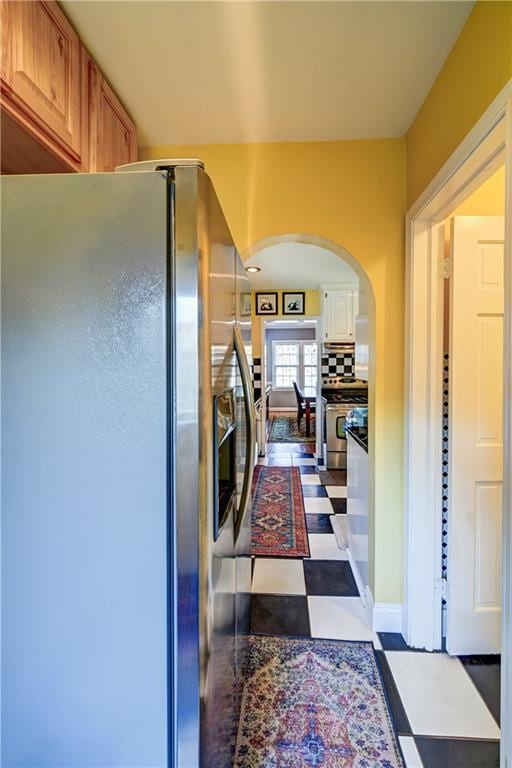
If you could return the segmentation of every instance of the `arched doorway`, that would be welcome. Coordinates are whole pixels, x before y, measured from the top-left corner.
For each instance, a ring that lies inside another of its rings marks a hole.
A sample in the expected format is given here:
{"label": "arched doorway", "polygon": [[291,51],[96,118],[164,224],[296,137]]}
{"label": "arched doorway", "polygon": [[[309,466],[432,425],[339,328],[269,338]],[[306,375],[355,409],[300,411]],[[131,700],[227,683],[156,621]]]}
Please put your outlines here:
{"label": "arched doorway", "polygon": [[[305,233],[295,233],[273,236],[257,241],[242,253],[242,258],[246,266],[259,266],[262,270],[258,278],[259,284],[256,290],[271,290],[316,289],[317,293],[323,282],[344,283],[349,273],[357,278],[359,289],[359,300],[360,312],[368,317],[368,398],[369,420],[368,481],[368,564],[370,573],[374,570],[375,534],[374,520],[375,516],[375,443],[374,436],[375,414],[375,303],[374,294],[368,275],[356,258],[342,246],[325,238]],[[372,620],[373,599],[369,597],[365,588],[369,582],[363,585],[359,582],[358,587],[365,606],[370,627]],[[278,260],[285,259],[292,249],[286,247],[296,244],[303,246],[300,252],[296,249],[296,269],[290,261],[286,269],[280,268]],[[304,282],[304,260],[308,253],[307,246],[311,255],[308,267],[309,281]],[[261,327],[266,321],[254,317],[257,337],[261,335]],[[322,251],[331,258],[333,270],[329,272],[329,259],[322,257]],[[325,279],[321,276],[325,274],[331,275]],[[272,274],[277,278],[277,282],[273,281]],[[270,275],[267,281],[266,274]]]}

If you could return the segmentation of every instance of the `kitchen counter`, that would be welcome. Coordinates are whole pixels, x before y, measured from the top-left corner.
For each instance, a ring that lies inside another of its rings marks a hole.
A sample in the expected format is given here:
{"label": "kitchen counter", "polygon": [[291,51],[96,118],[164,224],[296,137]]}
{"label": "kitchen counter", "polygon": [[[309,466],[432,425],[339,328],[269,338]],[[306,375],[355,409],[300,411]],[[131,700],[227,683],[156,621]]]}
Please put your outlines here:
{"label": "kitchen counter", "polygon": [[[362,427],[351,427],[347,431],[347,518],[349,555],[353,573],[361,596],[366,596],[369,579],[369,511],[368,496],[369,474],[367,443],[367,429]],[[364,437],[359,433],[364,432]]]}
{"label": "kitchen counter", "polygon": [[[268,401],[268,398],[272,389],[272,385],[268,384],[265,389],[265,396]],[[260,396],[255,402],[255,407],[257,407],[261,406],[262,398],[261,394]]]}
{"label": "kitchen counter", "polygon": [[368,431],[367,427],[347,426],[346,428],[346,432],[351,435],[351,436],[366,453],[368,453]]}

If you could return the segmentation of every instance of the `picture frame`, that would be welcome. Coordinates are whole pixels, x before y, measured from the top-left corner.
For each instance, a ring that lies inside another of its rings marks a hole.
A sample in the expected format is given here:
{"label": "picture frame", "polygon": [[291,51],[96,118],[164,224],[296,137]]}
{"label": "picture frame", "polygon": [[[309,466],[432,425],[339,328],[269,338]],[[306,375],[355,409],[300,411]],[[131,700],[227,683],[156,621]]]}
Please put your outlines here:
{"label": "picture frame", "polygon": [[282,311],[283,315],[305,315],[305,292],[294,291],[292,292],[283,292],[282,297]]}
{"label": "picture frame", "polygon": [[278,296],[277,292],[256,292],[255,297],[256,306],[255,309],[257,315],[278,315]]}

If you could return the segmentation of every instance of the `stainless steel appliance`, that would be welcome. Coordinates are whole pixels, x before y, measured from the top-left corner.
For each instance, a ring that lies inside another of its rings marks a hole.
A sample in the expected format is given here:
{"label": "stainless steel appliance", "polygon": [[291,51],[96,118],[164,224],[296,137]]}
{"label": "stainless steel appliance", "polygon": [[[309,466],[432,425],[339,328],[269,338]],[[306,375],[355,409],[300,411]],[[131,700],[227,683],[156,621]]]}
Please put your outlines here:
{"label": "stainless steel appliance", "polygon": [[208,176],[199,162],[167,160],[123,168],[120,173],[2,177],[2,393],[3,553],[2,764],[20,766],[46,766],[224,768],[231,766],[249,621],[251,484],[255,443],[252,387],[249,378],[251,314],[243,313],[250,287]]}
{"label": "stainless steel appliance", "polygon": [[345,429],[346,416],[351,410],[359,405],[364,405],[368,402],[367,383],[351,378],[337,377],[323,378],[321,394],[326,399],[325,412],[325,428],[324,432],[326,436],[324,451],[324,458],[327,468],[340,468],[345,469],[347,465],[347,441]]}

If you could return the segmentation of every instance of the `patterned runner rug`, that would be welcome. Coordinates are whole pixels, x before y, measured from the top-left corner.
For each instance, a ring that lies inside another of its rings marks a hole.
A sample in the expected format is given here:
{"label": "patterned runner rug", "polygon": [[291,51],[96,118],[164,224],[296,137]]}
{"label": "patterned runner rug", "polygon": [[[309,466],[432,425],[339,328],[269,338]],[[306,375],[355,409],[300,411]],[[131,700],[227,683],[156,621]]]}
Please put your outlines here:
{"label": "patterned runner rug", "polygon": [[302,418],[300,432],[297,426],[297,419],[296,415],[282,414],[271,416],[272,420],[270,428],[270,442],[285,442],[289,443],[296,442],[311,442],[315,437],[315,415],[311,414],[310,434],[306,437],[306,432],[305,417]]}
{"label": "patterned runner rug", "polygon": [[372,644],[367,642],[355,642],[263,636],[250,636],[248,662],[243,695],[235,762],[237,768],[405,768],[387,703]]}
{"label": "patterned runner rug", "polygon": [[253,486],[252,525],[252,555],[272,557],[278,556],[287,557],[310,557],[300,474],[297,467],[277,467],[260,465],[255,467]]}

